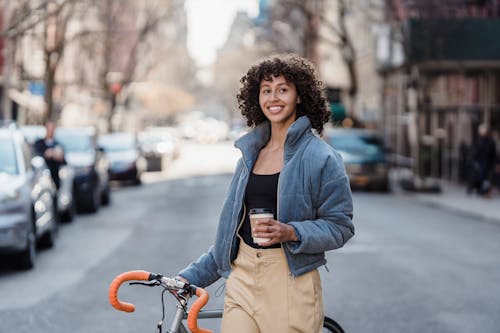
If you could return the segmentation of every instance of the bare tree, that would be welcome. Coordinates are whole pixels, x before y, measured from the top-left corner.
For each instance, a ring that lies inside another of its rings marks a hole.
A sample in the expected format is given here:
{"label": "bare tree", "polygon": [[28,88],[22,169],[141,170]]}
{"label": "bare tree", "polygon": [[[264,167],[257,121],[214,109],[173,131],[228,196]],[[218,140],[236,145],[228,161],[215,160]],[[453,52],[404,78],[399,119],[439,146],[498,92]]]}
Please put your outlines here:
{"label": "bare tree", "polygon": [[[54,91],[58,69],[69,43],[74,43],[82,51],[75,56],[86,60],[81,62],[75,61],[70,65],[80,67],[71,69],[78,73],[84,73],[82,83],[110,105],[108,119],[112,119],[114,112],[114,101],[118,89],[127,85],[137,77],[139,71],[146,74],[159,62],[146,55],[147,48],[156,43],[169,43],[165,41],[152,38],[161,23],[169,20],[169,15],[174,15],[176,10],[183,7],[183,0],[146,0],[142,1],[102,0],[41,0],[37,2],[22,0],[11,6],[15,8],[15,14],[1,34],[13,42],[29,33],[39,39],[44,51],[45,70],[43,76],[45,87],[46,118],[54,117]],[[68,26],[72,26],[71,32],[68,32]],[[94,74],[97,68],[98,74],[96,78]],[[64,84],[72,84],[70,80]]]}
{"label": "bare tree", "polygon": [[162,0],[140,2],[138,1],[126,2],[119,0],[106,0],[94,2],[100,14],[100,22],[102,29],[94,43],[99,44],[96,48],[101,50],[102,62],[99,77],[100,96],[109,104],[109,111],[107,115],[108,130],[113,131],[111,121],[115,112],[115,99],[119,89],[124,88],[136,78],[140,60],[143,72],[147,72],[155,63],[144,64],[148,59],[141,58],[142,50],[148,45],[147,41],[157,30],[160,23],[169,19],[169,15],[173,12],[172,1]]}
{"label": "bare tree", "polygon": [[[43,33],[38,36],[43,46],[45,66],[45,71],[43,79],[45,86],[45,94],[44,99],[46,106],[46,111],[43,118],[51,118],[53,115],[53,93],[55,82],[55,74],[58,66],[63,55],[65,43],[67,24],[72,12],[75,4],[75,0],[44,0],[34,4],[29,1],[21,1],[15,4],[13,8],[11,17],[6,27],[1,33],[7,40],[7,44],[9,45],[7,57],[12,57],[11,52],[15,52],[15,47],[16,41],[28,34],[36,36],[39,27],[43,25]],[[8,61],[6,70],[10,71],[13,64]],[[14,48],[10,47],[14,44]]]}
{"label": "bare tree", "polygon": [[[356,53],[352,39],[346,24],[346,15],[348,8],[348,2],[341,0],[336,0],[336,17],[327,17],[324,13],[326,5],[325,0],[304,1],[300,0],[280,0],[275,2],[275,5],[272,10],[272,16],[275,35],[273,42],[277,47],[279,51],[294,51],[306,57],[315,63],[319,65],[318,52],[318,46],[319,42],[325,42],[338,49],[348,72],[350,82],[350,86],[348,91],[350,98],[355,98],[358,91],[358,81],[356,69]],[[289,25],[294,27],[293,34],[301,36],[300,41],[300,45],[291,46],[283,43],[289,40],[292,36],[285,36],[276,32],[282,25],[278,22],[285,22]],[[329,31],[328,36],[320,35],[320,25]]]}
{"label": "bare tree", "polygon": [[55,79],[57,69],[63,57],[67,39],[66,40],[67,25],[74,11],[75,3],[69,0],[60,2],[55,0],[46,3],[45,11],[48,13],[44,22],[44,33],[43,40],[45,60],[45,76],[44,74],[46,112],[45,116],[48,120],[54,116],[60,116],[54,114],[54,88],[56,83]]}
{"label": "bare tree", "polygon": [[324,26],[337,37],[335,41],[325,37],[321,40],[328,42],[339,49],[343,61],[348,72],[350,85],[348,92],[350,96],[353,100],[356,96],[358,91],[358,80],[356,68],[356,53],[351,36],[347,28],[346,21],[346,13],[348,9],[345,0],[337,0],[337,16],[335,22],[321,14],[321,24]]}
{"label": "bare tree", "polygon": [[298,0],[275,0],[270,7],[270,20],[267,24],[271,34],[270,39],[278,52],[294,52],[311,60],[316,63],[318,62],[317,51],[317,44],[319,36],[319,32],[320,15],[323,5],[323,0],[304,1]]}
{"label": "bare tree", "polygon": [[[59,110],[55,107],[54,92],[57,85],[56,79],[57,73],[65,54],[65,50],[68,44],[77,40],[80,36],[78,35],[68,36],[68,25],[74,17],[82,8],[86,8],[86,2],[74,0],[44,0],[33,3],[33,1],[25,1],[16,3],[13,11],[13,15],[10,23],[3,32],[9,38],[8,42],[14,43],[14,49],[17,46],[16,40],[29,37],[31,42],[35,42],[40,45],[43,52],[44,70],[43,74],[38,77],[29,76],[30,79],[43,80],[45,93],[44,94],[45,110],[42,119],[55,118],[61,116],[55,112]],[[19,73],[19,75],[24,77],[25,73]]]}

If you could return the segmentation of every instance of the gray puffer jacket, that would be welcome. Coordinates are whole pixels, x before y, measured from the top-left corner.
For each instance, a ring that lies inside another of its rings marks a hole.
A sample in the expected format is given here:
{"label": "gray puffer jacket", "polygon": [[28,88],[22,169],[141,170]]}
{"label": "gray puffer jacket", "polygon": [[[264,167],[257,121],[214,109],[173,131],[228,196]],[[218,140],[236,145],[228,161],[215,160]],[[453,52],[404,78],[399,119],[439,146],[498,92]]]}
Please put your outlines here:
{"label": "gray puffer jacket", "polygon": [[[342,247],[354,234],[354,227],[352,223],[353,207],[350,186],[341,157],[335,150],[312,132],[310,120],[305,116],[301,116],[288,129],[284,152],[284,165],[279,176],[278,187],[278,204],[277,219],[294,227],[300,241],[282,243],[291,273],[295,276],[308,272],[326,263],[324,252]],[[191,283],[203,287],[210,285],[222,277],[227,278],[231,271],[231,262],[237,257],[238,247],[237,227],[246,213],[243,201],[248,178],[260,150],[270,139],[270,122],[264,122],[249,133],[236,141],[235,146],[242,151],[242,157],[239,161],[222,208],[214,245],[196,261],[178,273]]]}

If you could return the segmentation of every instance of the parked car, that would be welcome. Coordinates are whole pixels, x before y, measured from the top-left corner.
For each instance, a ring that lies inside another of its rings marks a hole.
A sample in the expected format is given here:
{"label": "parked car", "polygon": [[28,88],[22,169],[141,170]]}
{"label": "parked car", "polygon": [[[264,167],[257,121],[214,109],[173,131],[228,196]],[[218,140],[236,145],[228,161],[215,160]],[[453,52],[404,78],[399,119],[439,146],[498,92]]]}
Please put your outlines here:
{"label": "parked car", "polygon": [[58,228],[58,221],[55,202],[56,192],[55,185],[43,158],[38,156],[32,156],[32,152],[22,133],[14,126],[0,127],[0,253],[12,256],[12,263],[20,268],[27,269],[31,268],[35,265],[37,244],[47,247],[51,247],[55,244]]}
{"label": "parked car", "polygon": [[172,132],[170,128],[156,127],[150,127],[139,133],[138,138],[138,143],[141,151],[147,162],[147,171],[161,171],[164,167],[164,161],[168,161],[175,160],[179,155],[179,144],[177,138]]}
{"label": "parked car", "polygon": [[146,171],[147,163],[141,152],[133,135],[125,132],[117,132],[104,135],[99,138],[98,143],[105,153],[109,161],[108,169],[110,180],[123,181],[131,181],[137,184],[141,183],[141,174]]}
{"label": "parked car", "polygon": [[378,135],[373,131],[361,129],[325,129],[324,134],[325,141],[337,150],[341,155],[353,189],[370,189],[382,191],[389,191],[390,187],[389,176],[389,166],[382,141]]}
{"label": "parked car", "polygon": [[56,128],[55,139],[60,142],[64,148],[66,161],[74,170],[74,194],[77,211],[97,212],[101,204],[106,205],[110,204],[110,198],[111,194],[108,171],[108,161],[105,155],[97,145],[97,136],[95,128],[91,127],[81,127],[77,128]]}
{"label": "parked car", "polygon": [[[67,164],[62,166],[59,170],[60,187],[57,191],[57,210],[61,221],[68,222],[73,221],[76,211],[76,205],[74,197],[74,168],[70,165]],[[45,127],[41,125],[27,125],[23,126],[20,126],[20,129],[31,148],[34,155],[36,155],[34,148],[34,143],[39,139],[45,137]]]}

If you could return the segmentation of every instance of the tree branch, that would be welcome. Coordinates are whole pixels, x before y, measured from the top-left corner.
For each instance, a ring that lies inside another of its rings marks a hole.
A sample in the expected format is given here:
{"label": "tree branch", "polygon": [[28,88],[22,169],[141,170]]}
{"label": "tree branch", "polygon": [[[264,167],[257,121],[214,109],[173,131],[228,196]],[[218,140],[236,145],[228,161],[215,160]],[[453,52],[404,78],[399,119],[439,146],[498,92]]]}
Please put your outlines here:
{"label": "tree branch", "polygon": [[[13,38],[18,37],[24,34],[28,31],[32,29],[39,24],[46,21],[50,17],[58,15],[67,4],[72,2],[76,2],[78,0],[66,0],[59,4],[52,10],[39,15],[35,15],[35,13],[42,10],[47,7],[49,3],[53,3],[53,0],[46,0],[38,6],[28,11],[5,29],[0,32],[0,37]],[[33,21],[25,23],[33,19]]]}

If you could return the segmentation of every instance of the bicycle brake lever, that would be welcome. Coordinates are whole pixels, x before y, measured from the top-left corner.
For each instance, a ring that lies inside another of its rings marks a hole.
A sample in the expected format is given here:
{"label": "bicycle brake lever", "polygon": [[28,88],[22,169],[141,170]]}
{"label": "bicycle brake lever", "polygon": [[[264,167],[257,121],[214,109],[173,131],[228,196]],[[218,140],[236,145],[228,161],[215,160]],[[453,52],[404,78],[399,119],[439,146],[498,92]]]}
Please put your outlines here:
{"label": "bicycle brake lever", "polygon": [[151,282],[130,282],[129,285],[142,285],[150,287],[152,287],[160,285],[161,284],[157,281],[153,281]]}

